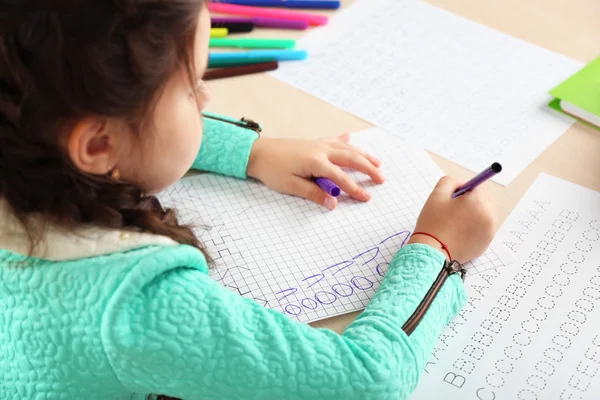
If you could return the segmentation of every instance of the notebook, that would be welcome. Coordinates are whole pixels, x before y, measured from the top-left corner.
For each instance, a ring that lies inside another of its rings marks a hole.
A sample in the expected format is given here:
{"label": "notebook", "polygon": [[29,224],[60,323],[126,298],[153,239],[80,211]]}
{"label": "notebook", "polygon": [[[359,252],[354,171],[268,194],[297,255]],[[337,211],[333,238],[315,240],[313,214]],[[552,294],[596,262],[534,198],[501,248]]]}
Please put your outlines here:
{"label": "notebook", "polygon": [[554,98],[549,105],[555,110],[568,115],[576,119],[580,122],[593,128],[600,129],[600,56],[571,77],[549,92]]}

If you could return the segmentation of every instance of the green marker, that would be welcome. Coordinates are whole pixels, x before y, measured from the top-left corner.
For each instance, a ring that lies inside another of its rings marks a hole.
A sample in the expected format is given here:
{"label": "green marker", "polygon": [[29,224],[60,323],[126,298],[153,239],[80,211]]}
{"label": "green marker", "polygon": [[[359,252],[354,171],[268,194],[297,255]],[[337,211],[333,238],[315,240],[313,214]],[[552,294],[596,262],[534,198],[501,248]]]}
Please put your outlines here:
{"label": "green marker", "polygon": [[259,58],[248,59],[222,60],[217,60],[209,61],[208,66],[210,68],[220,68],[238,66],[249,65],[268,62],[275,61],[272,57],[261,57]]}
{"label": "green marker", "polygon": [[295,47],[297,41],[288,39],[267,39],[245,38],[210,38],[209,47],[239,48],[256,49],[290,49]]}

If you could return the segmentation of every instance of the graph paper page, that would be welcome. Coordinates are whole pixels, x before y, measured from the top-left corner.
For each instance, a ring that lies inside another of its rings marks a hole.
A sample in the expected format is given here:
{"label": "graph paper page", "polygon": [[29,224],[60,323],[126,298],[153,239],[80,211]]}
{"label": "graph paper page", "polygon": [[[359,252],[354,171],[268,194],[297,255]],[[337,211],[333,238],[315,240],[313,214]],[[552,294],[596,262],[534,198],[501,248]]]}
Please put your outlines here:
{"label": "graph paper page", "polygon": [[[361,203],[341,195],[337,210],[331,212],[309,201],[277,193],[254,181],[246,181],[208,174],[186,178],[159,196],[165,205],[177,207],[184,222],[195,224],[197,233],[215,262],[211,277],[233,291],[258,302],[266,307],[278,310],[302,322],[308,322],[363,309],[378,288],[393,256],[408,238],[423,205],[442,173],[424,150],[408,147],[402,140],[376,128],[353,135],[351,142],[381,159],[386,182],[381,185],[371,184],[368,177],[354,172],[352,176],[374,195],[369,203]],[[499,244],[468,266],[472,275],[500,266],[510,258],[509,250]]]}
{"label": "graph paper page", "polygon": [[582,64],[417,0],[359,0],[332,18],[328,26],[314,29],[297,45],[309,52],[309,59],[299,63],[283,63],[272,75],[295,87],[368,121],[373,124],[453,161],[477,173],[495,161],[503,164],[504,172],[493,179],[500,184],[508,184],[564,132],[573,122],[548,110],[549,90],[581,68]]}

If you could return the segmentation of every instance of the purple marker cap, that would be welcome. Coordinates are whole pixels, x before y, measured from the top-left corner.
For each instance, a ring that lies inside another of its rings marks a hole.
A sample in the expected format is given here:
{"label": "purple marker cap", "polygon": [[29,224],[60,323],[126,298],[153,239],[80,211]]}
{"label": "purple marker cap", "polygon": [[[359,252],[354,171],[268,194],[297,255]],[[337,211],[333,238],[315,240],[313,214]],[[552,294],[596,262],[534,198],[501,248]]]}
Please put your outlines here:
{"label": "purple marker cap", "polygon": [[299,30],[306,30],[308,27],[308,22],[304,21],[273,18],[263,17],[253,17],[252,21],[257,27],[270,28],[290,29]]}
{"label": "purple marker cap", "polygon": [[253,18],[233,17],[211,17],[211,22],[212,24],[233,23],[253,23]]}
{"label": "purple marker cap", "polygon": [[341,189],[332,181],[326,178],[316,178],[315,181],[321,188],[331,196],[336,197],[340,196],[341,192]]}
{"label": "purple marker cap", "polygon": [[487,180],[491,178],[502,171],[502,167],[499,163],[495,162],[489,167],[474,177],[469,181],[455,191],[452,196],[453,199],[475,189],[478,186]]}

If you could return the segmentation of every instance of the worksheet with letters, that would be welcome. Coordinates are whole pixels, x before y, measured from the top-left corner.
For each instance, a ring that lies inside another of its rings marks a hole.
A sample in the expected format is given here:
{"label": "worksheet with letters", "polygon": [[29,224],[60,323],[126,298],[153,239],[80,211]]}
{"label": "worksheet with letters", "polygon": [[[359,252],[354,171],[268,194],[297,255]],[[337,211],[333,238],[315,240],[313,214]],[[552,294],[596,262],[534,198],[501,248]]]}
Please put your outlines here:
{"label": "worksheet with letters", "polygon": [[584,399],[595,400],[600,398],[600,263],[600,193],[576,185],[547,175],[540,175],[502,227],[497,239],[513,250],[517,260],[510,265],[467,278],[466,284],[470,299],[469,303],[441,335],[412,399],[427,400],[442,397],[446,400],[497,400],[501,399],[532,400],[567,400]]}
{"label": "worksheet with letters", "polygon": [[581,63],[417,0],[359,0],[334,16],[327,26],[312,29],[298,44],[298,48],[308,50],[308,59],[301,62],[284,62],[272,75],[293,86],[353,114],[406,140],[411,144],[421,146],[477,173],[495,162],[501,163],[505,170],[492,179],[506,186],[512,181],[553,142],[573,124],[571,120],[553,113],[547,105],[551,98],[548,92],[582,67]]}

